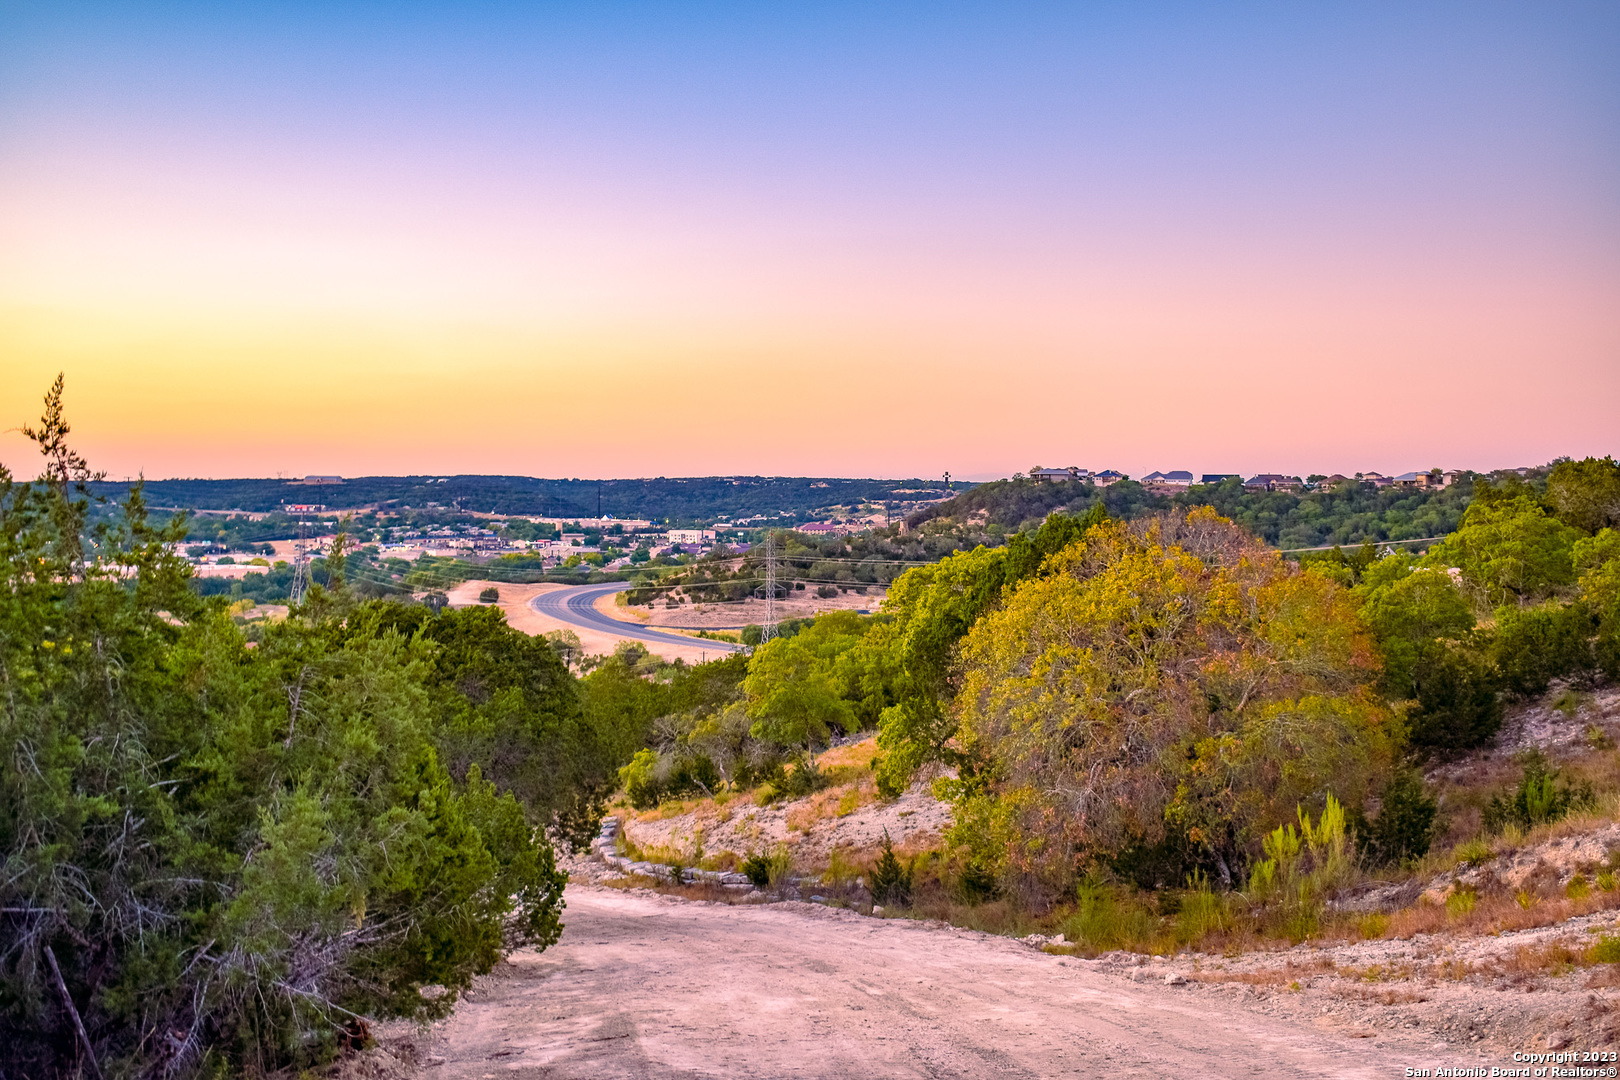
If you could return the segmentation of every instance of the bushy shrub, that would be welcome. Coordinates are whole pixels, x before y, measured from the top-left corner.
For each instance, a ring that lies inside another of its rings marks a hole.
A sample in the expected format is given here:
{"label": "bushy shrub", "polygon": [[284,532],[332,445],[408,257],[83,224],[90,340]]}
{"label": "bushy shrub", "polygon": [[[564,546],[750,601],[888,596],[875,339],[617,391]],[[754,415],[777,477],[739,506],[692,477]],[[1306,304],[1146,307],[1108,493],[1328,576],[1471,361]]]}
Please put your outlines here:
{"label": "bushy shrub", "polygon": [[1552,679],[1569,677],[1581,681],[1591,677],[1597,662],[1592,646],[1596,625],[1586,605],[1578,601],[1569,605],[1549,604],[1531,608],[1505,608],[1497,613],[1497,626],[1491,642],[1491,651],[1503,689],[1521,700],[1538,696],[1546,692]]}
{"label": "bushy shrub", "polygon": [[1416,701],[1407,714],[1409,742],[1417,749],[1441,753],[1476,748],[1489,740],[1500,727],[1504,711],[1492,671],[1475,650],[1464,645],[1439,641],[1429,644],[1414,671]]}
{"label": "bushy shrub", "polygon": [[740,867],[740,871],[747,876],[750,881],[755,887],[763,889],[769,886],[771,861],[770,856],[763,852],[749,854],[743,861]]}
{"label": "bushy shrub", "polygon": [[791,874],[792,864],[791,853],[785,844],[780,843],[769,853],[761,852],[750,854],[742,863],[740,869],[758,889],[781,890],[787,883]]}
{"label": "bushy shrub", "polygon": [[500,596],[498,587],[490,586],[480,591],[478,599],[480,603],[490,604],[498,602]]}
{"label": "bushy shrub", "polygon": [[791,799],[803,798],[826,787],[829,782],[827,775],[807,758],[801,758],[791,770],[787,770],[775,784],[779,797]]}
{"label": "bushy shrub", "polygon": [[1353,857],[1344,809],[1331,795],[1316,822],[1302,807],[1297,808],[1298,832],[1292,824],[1277,827],[1262,840],[1264,856],[1250,870],[1249,893],[1253,899],[1271,903],[1271,925],[1297,942],[1316,932],[1323,900],[1331,891],[1346,884],[1353,873]]}
{"label": "bushy shrub", "polygon": [[1379,814],[1371,823],[1359,823],[1356,839],[1363,856],[1371,864],[1397,863],[1426,855],[1434,837],[1437,801],[1426,794],[1421,777],[1413,770],[1402,770],[1394,775],[1384,789]]}
{"label": "bushy shrub", "polygon": [[1495,832],[1510,824],[1527,829],[1536,825],[1559,820],[1573,811],[1590,807],[1595,800],[1591,783],[1570,785],[1561,781],[1558,770],[1552,768],[1544,755],[1533,750],[1523,758],[1523,771],[1520,782],[1512,793],[1493,797],[1484,810],[1483,823],[1488,831]]}
{"label": "bushy shrub", "polygon": [[661,799],[662,789],[655,775],[660,761],[658,753],[650,749],[642,749],[636,753],[633,759],[619,770],[620,781],[632,806],[639,810],[650,809],[656,806]]}
{"label": "bushy shrub", "polygon": [[[543,947],[557,940],[563,880],[537,818],[475,760],[458,776],[440,753],[455,704],[434,676],[446,648],[423,633],[355,631],[355,598],[344,590],[334,544],[326,586],[316,585],[292,617],[265,628],[250,650],[222,601],[204,601],[188,589],[187,568],[171,552],[184,533],[183,517],[162,531],[148,523],[138,486],[108,528],[89,529],[89,469],[67,446],[59,381],[37,433],[48,471],[34,484],[19,484],[0,466],[0,671],[7,672],[0,740],[9,749],[0,774],[0,1028],[7,1076],[65,1076],[83,1067],[79,1047],[64,1033],[57,969],[105,1075],[118,1077],[261,1074],[320,1061],[356,1016],[440,1016],[469,982],[500,959],[511,935]],[[503,776],[523,773],[522,748],[500,763]],[[428,983],[451,990],[431,1003],[417,991]]]}
{"label": "bushy shrub", "polygon": [[1063,932],[1069,940],[1095,951],[1103,951],[1140,946],[1151,940],[1158,930],[1158,919],[1146,905],[1095,875],[1089,875],[1078,882],[1076,890],[1076,906],[1073,913],[1063,924]]}
{"label": "bushy shrub", "polygon": [[960,901],[972,906],[993,900],[1001,894],[1001,883],[994,868],[975,858],[969,858],[961,867],[955,878],[954,891]]}
{"label": "bushy shrub", "polygon": [[1607,963],[1620,964],[1620,935],[1612,934],[1604,934],[1590,947],[1589,958],[1592,963]]}
{"label": "bushy shrub", "polygon": [[722,787],[718,769],[708,757],[700,755],[664,753],[651,749],[643,749],[636,752],[630,763],[619,769],[619,780],[632,806],[637,809],[652,809],[665,799],[700,792],[710,796]]}
{"label": "bushy shrub", "polygon": [[823,584],[818,586],[815,591],[818,598],[829,599],[838,596],[838,590],[835,586]]}
{"label": "bushy shrub", "polygon": [[882,851],[869,876],[869,888],[876,903],[884,905],[907,906],[911,903],[914,873],[914,861],[910,864],[903,864],[895,854],[889,834],[885,828]]}
{"label": "bushy shrub", "polygon": [[1188,890],[1180,899],[1179,905],[1174,914],[1176,938],[1184,943],[1194,943],[1209,934],[1227,929],[1231,922],[1231,915],[1226,897],[1217,894],[1211,889],[1208,877],[1201,872],[1195,872],[1187,877]]}

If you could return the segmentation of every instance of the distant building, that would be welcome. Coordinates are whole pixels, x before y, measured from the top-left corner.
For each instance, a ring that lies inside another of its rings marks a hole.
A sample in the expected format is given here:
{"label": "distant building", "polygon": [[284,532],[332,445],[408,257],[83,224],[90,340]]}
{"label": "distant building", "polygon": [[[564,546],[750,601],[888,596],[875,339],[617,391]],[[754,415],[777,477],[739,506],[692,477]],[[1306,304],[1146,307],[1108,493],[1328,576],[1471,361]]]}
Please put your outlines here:
{"label": "distant building", "polygon": [[285,504],[286,511],[290,513],[318,513],[326,510],[325,504]]}
{"label": "distant building", "polygon": [[1185,487],[1193,485],[1193,475],[1190,471],[1182,470],[1174,470],[1169,472],[1162,472],[1156,471],[1141,478],[1141,483],[1145,486],[1156,486]]}
{"label": "distant building", "polygon": [[1067,468],[1051,468],[1037,467],[1031,470],[1029,474],[1031,479],[1044,482],[1060,482],[1081,479],[1088,472],[1072,466]]}
{"label": "distant building", "polygon": [[1298,477],[1291,477],[1280,474],[1259,474],[1244,481],[1244,487],[1249,490],[1282,491],[1296,491],[1302,489],[1304,485]]}
{"label": "distant building", "polygon": [[1394,477],[1391,482],[1395,486],[1404,488],[1425,489],[1439,489],[1447,486],[1454,480],[1447,480],[1448,476],[1455,478],[1456,472],[1448,474],[1438,470],[1423,472],[1410,472]]}
{"label": "distant building", "polygon": [[1241,474],[1202,474],[1199,483],[1207,485],[1214,484],[1219,484],[1229,479],[1242,479]]}
{"label": "distant building", "polygon": [[714,530],[696,529],[671,529],[668,534],[668,539],[671,544],[685,545],[690,544],[700,544],[713,541],[716,535]]}
{"label": "distant building", "polygon": [[1112,470],[1103,470],[1092,475],[1091,479],[1097,486],[1107,486],[1127,478],[1125,474]]}
{"label": "distant building", "polygon": [[308,475],[301,481],[295,481],[292,483],[301,483],[305,485],[343,484],[343,477],[334,475]]}

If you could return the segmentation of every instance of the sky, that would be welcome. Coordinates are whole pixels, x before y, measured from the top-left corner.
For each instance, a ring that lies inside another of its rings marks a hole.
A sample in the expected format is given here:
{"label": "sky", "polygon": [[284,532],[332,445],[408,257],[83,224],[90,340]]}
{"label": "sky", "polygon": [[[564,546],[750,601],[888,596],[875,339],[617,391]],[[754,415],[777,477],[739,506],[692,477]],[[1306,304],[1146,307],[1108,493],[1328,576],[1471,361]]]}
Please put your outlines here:
{"label": "sky", "polygon": [[[1604,2],[791,4],[28,4],[0,0],[0,429],[30,421],[59,370],[78,446],[114,478],[489,473],[590,478],[735,474],[991,478],[1036,466],[1293,473],[1511,467],[1620,451],[1620,5]],[[0,434],[0,462],[31,476],[38,460],[18,433]]]}

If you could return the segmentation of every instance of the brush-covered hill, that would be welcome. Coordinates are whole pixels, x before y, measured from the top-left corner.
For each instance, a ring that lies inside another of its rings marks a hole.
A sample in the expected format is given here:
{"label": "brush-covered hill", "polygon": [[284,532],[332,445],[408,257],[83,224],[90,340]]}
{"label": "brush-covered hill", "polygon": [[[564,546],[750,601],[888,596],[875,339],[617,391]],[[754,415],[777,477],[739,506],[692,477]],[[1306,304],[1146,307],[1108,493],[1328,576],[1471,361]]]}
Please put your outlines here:
{"label": "brush-covered hill", "polygon": [[982,529],[988,539],[1033,527],[1055,510],[1077,515],[1102,502],[1111,517],[1127,520],[1168,510],[1210,506],[1268,543],[1285,549],[1439,537],[1454,531],[1476,488],[1474,477],[1440,490],[1381,489],[1351,481],[1329,490],[1287,491],[1249,491],[1235,478],[1219,484],[1197,485],[1172,495],[1159,494],[1130,479],[1103,488],[1082,480],[1055,482],[1014,478],[980,485],[952,499],[921,509],[907,519],[907,527]]}
{"label": "brush-covered hill", "polygon": [[[791,516],[804,520],[827,508],[889,502],[895,513],[907,513],[919,504],[947,496],[951,490],[939,481],[758,476],[616,479],[551,479],[520,476],[471,475],[337,477],[327,484],[275,478],[147,480],[145,490],[149,505],[204,510],[276,511],[286,504],[320,503],[339,509],[389,505],[419,508],[434,506],[507,515],[611,517],[710,523],[719,518],[751,514]],[[129,484],[107,481],[95,485],[98,493],[121,498]]]}

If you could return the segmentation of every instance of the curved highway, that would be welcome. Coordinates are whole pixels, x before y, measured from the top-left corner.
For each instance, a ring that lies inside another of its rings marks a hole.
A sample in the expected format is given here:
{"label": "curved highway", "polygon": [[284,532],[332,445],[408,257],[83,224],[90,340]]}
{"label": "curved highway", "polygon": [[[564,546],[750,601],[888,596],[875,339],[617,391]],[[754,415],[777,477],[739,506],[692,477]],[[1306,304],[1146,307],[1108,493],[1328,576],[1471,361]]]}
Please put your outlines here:
{"label": "curved highway", "polygon": [[742,645],[666,632],[611,618],[595,609],[594,602],[603,596],[623,591],[632,587],[630,583],[618,582],[605,584],[578,586],[549,591],[536,596],[529,602],[532,610],[576,627],[655,644],[676,645],[725,653],[741,651]]}

